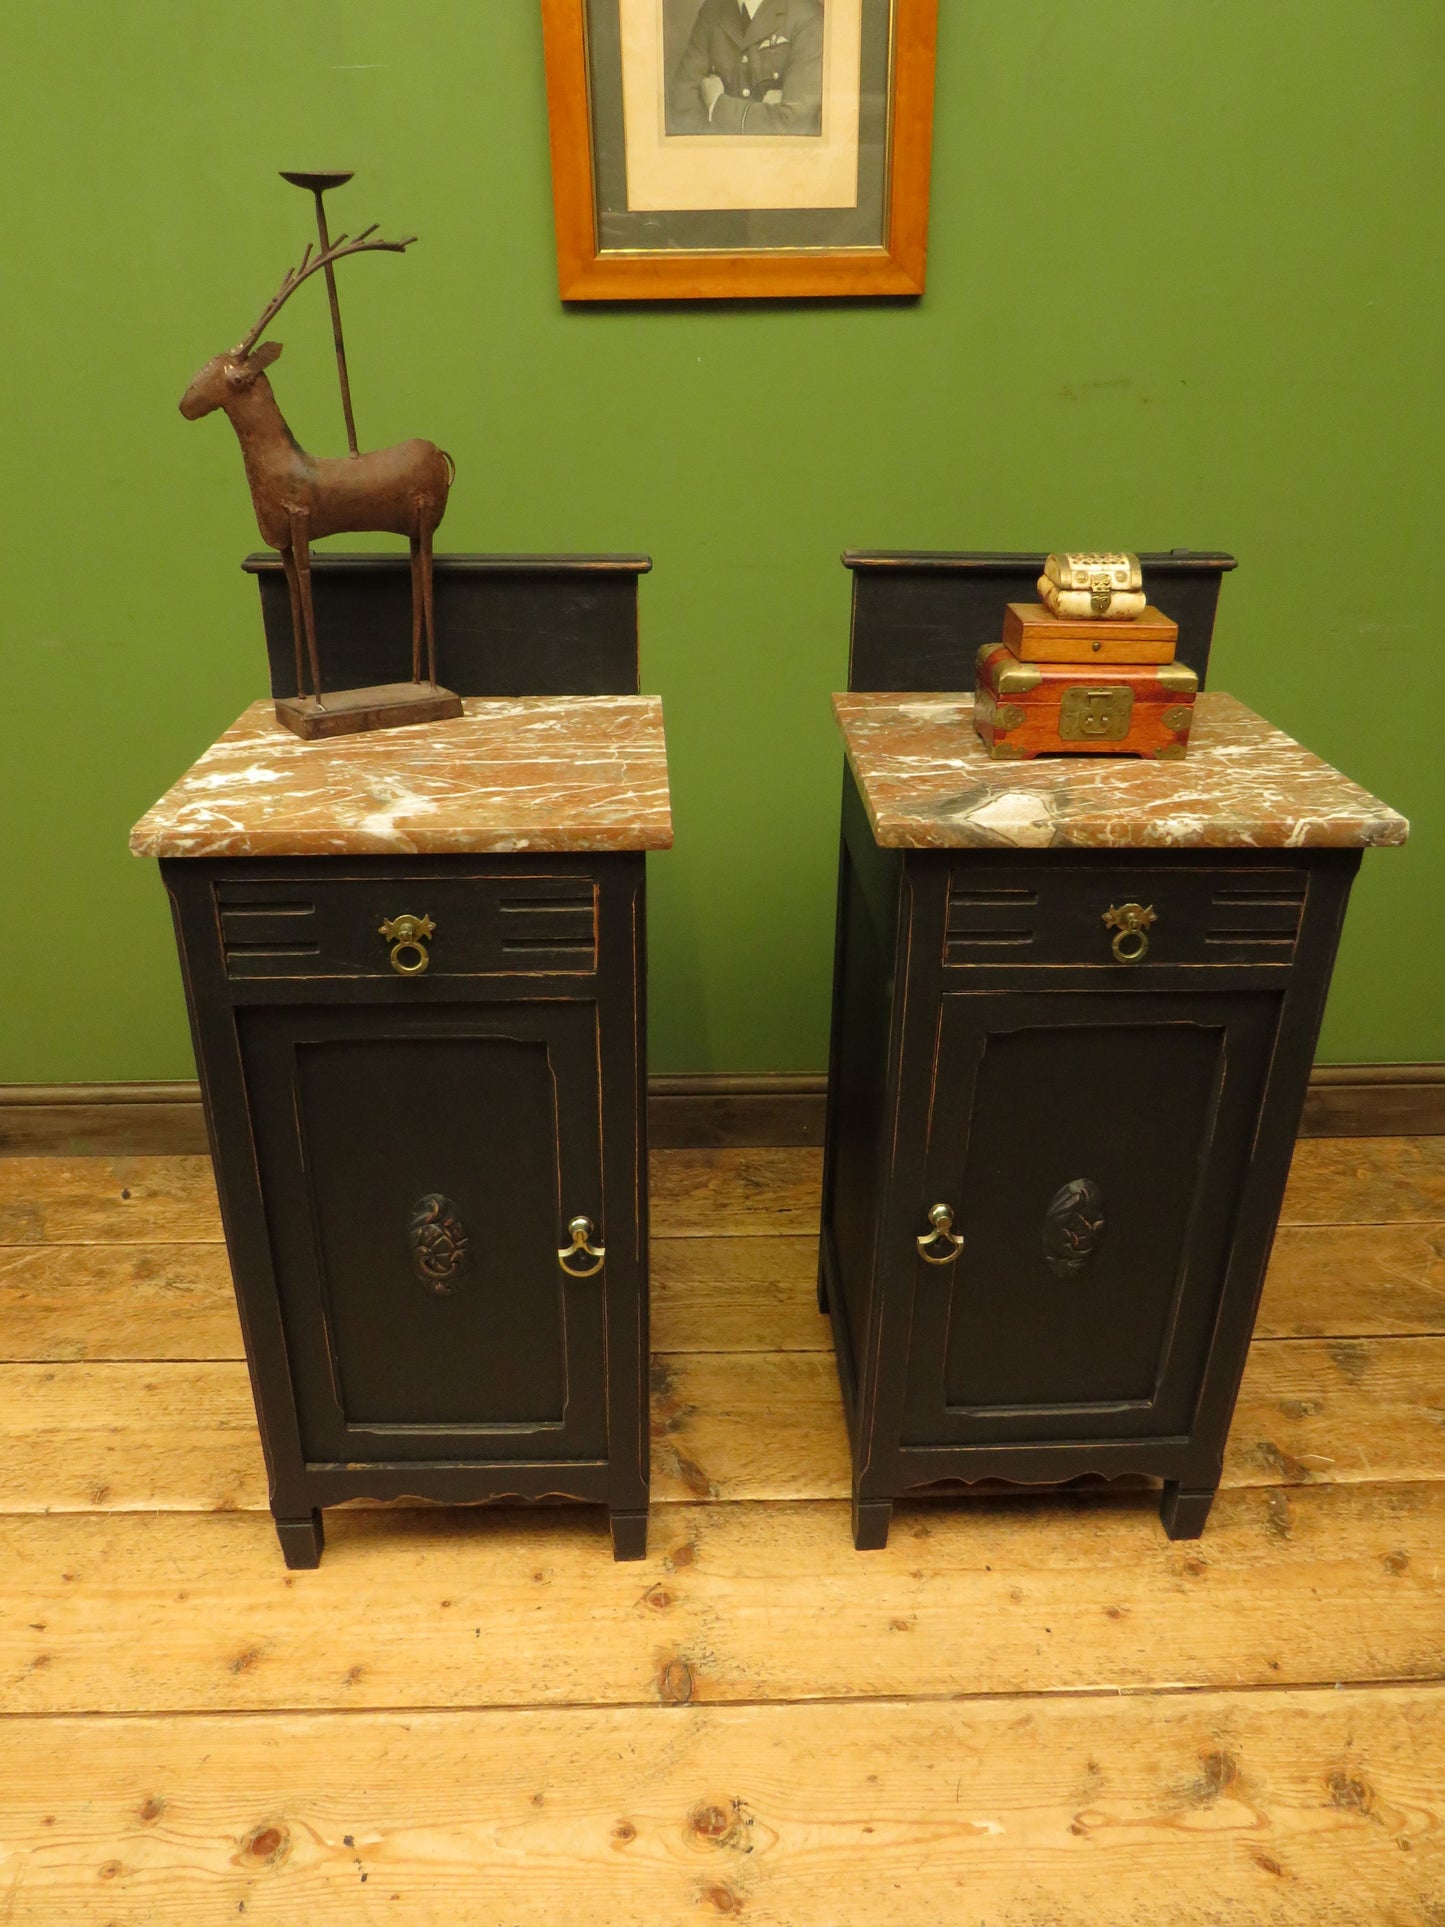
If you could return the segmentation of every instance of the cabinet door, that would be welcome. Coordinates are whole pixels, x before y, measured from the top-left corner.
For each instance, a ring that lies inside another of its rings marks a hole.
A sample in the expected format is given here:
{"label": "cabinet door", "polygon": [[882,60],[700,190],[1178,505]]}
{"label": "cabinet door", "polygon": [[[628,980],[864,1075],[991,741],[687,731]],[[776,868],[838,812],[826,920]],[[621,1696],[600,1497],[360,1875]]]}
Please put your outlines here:
{"label": "cabinet door", "polygon": [[573,1280],[558,1265],[569,1219],[585,1214],[603,1242],[597,1010],[589,1001],[508,1004],[243,1009],[237,1016],[306,1459],[311,1462],[571,1460],[605,1456],[605,1318],[602,1277]]}
{"label": "cabinet door", "polygon": [[931,1444],[1177,1436],[1188,1432],[1226,1278],[1256,1118],[1281,1010],[1277,992],[1201,995],[1138,992],[947,994],[941,999],[916,1228],[927,1231],[929,1208],[946,1202],[964,1242],[954,1262],[939,1266],[910,1254],[914,1293],[903,1442]]}

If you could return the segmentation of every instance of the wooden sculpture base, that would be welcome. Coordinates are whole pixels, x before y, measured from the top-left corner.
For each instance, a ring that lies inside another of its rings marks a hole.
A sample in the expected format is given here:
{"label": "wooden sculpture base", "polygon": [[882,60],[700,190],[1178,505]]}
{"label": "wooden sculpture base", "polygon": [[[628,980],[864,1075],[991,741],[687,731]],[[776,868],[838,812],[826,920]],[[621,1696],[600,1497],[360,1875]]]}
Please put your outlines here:
{"label": "wooden sculpture base", "polygon": [[312,740],[399,726],[461,717],[464,711],[461,697],[436,685],[411,681],[324,692],[320,702],[313,696],[276,699],[275,710],[276,720],[303,739]]}

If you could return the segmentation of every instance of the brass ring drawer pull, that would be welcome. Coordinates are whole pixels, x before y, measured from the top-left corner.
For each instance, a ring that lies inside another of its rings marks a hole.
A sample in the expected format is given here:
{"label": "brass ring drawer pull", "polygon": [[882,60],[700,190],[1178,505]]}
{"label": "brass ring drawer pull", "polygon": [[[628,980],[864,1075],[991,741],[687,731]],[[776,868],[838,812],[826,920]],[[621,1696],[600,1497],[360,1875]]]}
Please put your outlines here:
{"label": "brass ring drawer pull", "polygon": [[[568,1230],[572,1241],[570,1246],[558,1249],[559,1266],[571,1277],[582,1278],[594,1275],[601,1269],[605,1259],[605,1246],[593,1246],[590,1242],[594,1228],[590,1218],[579,1215],[570,1220]],[[589,1265],[580,1268],[569,1260],[582,1256],[595,1260]]]}
{"label": "brass ring drawer pull", "polygon": [[[928,1263],[940,1266],[954,1263],[965,1243],[965,1237],[952,1231],[953,1215],[951,1207],[945,1203],[938,1203],[931,1208],[928,1215],[932,1229],[930,1233],[918,1236],[915,1241],[919,1255]],[[943,1239],[948,1247],[941,1255],[936,1255],[927,1248]]]}
{"label": "brass ring drawer pull", "polygon": [[430,958],[425,945],[435,932],[436,926],[428,916],[416,917],[408,913],[392,919],[384,920],[379,929],[380,936],[391,945],[390,962],[394,971],[405,976],[419,975],[427,970]]}
{"label": "brass ring drawer pull", "polygon": [[1122,964],[1137,964],[1143,960],[1149,948],[1148,929],[1158,920],[1153,907],[1132,902],[1119,906],[1111,905],[1101,918],[1106,927],[1114,930],[1111,948],[1115,961]]}

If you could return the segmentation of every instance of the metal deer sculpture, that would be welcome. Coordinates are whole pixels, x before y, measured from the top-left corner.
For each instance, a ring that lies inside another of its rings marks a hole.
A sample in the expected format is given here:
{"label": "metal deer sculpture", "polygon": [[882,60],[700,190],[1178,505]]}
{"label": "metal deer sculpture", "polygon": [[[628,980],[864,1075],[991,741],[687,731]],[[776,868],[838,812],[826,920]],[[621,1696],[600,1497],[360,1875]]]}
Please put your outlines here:
{"label": "metal deer sculpture", "polygon": [[[412,682],[421,684],[421,636],[425,628],[428,688],[436,693],[436,647],[433,602],[432,539],[445,511],[455,467],[450,456],[430,441],[414,439],[380,450],[333,458],[315,457],[301,448],[286,424],[265,371],[283,351],[279,341],[259,342],[262,333],[304,281],[343,257],[368,251],[402,252],[416,237],[395,241],[373,239],[375,224],[350,240],[344,235],[314,254],[309,246],[240,344],[210,360],[193,379],[179,403],[182,415],[192,421],[220,409],[228,416],[239,440],[261,537],[281,554],[290,593],[298,692],[304,699],[303,640],[310,667],[315,710],[324,711],[311,582],[310,543],[335,533],[375,531],[407,535],[411,548],[412,624]],[[452,710],[430,709],[429,715],[461,712],[460,700],[452,696]]]}

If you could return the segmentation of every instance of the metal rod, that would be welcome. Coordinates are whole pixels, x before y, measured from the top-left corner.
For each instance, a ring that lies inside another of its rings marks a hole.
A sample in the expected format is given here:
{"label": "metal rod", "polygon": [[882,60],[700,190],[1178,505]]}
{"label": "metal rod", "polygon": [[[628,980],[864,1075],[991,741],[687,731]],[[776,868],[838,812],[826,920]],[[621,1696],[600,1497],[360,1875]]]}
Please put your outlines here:
{"label": "metal rod", "polygon": [[[354,456],[358,451],[339,305],[333,265],[328,260],[324,267],[328,293],[342,404],[350,453]],[[331,188],[345,184],[353,178],[351,171],[303,171],[281,170],[281,177],[289,183],[310,190],[314,195],[320,247],[324,255],[329,246],[329,236],[322,195]]]}
{"label": "metal rod", "polygon": [[[327,261],[324,270],[329,300],[339,380],[349,451],[354,456],[359,452],[351,399],[338,296],[333,265]],[[315,187],[314,192],[319,240],[323,252],[330,246],[323,201],[323,188]]]}

